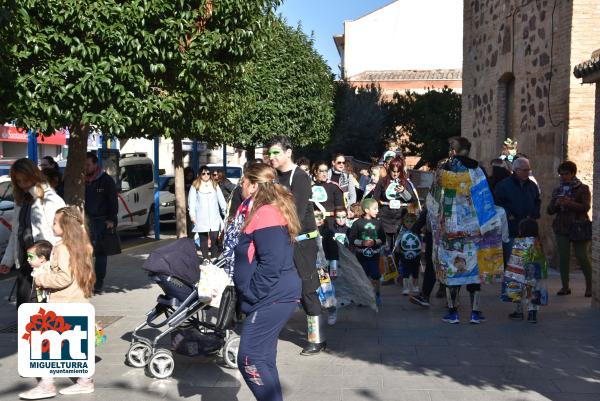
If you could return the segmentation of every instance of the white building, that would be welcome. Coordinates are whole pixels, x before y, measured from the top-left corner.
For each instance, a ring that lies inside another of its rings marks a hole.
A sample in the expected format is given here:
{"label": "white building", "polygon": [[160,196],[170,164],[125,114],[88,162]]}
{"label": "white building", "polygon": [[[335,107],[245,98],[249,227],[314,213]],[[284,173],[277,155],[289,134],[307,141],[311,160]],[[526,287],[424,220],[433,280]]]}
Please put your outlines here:
{"label": "white building", "polygon": [[427,87],[440,88],[447,86],[459,92],[462,87],[463,0],[397,0],[354,21],[344,21],[344,34],[333,37],[342,61],[340,65],[342,77],[351,82],[355,81],[357,86],[363,85],[369,81],[380,84],[384,91],[403,91],[407,89],[420,91]]}

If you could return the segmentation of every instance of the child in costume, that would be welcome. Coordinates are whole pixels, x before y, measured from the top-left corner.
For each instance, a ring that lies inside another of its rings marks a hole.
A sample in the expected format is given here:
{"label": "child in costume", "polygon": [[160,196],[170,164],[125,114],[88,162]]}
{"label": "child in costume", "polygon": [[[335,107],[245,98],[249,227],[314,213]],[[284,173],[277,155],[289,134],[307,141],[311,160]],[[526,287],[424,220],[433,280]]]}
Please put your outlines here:
{"label": "child in costume", "polygon": [[410,228],[416,223],[416,215],[409,213],[404,213],[402,223],[394,249],[394,259],[400,262],[402,267],[403,289],[402,294],[406,296],[410,295],[412,289],[412,295],[419,295],[418,279],[420,267],[421,245],[421,241],[418,233],[413,233]]}
{"label": "child in costume", "polygon": [[381,274],[379,270],[379,264],[380,254],[384,247],[385,241],[385,234],[382,224],[377,218],[379,211],[378,204],[376,200],[370,198],[363,200],[361,204],[364,212],[364,216],[356,221],[351,227],[349,235],[350,244],[354,245],[354,251],[358,260],[362,266],[365,273],[371,280],[376,292],[376,302],[378,306],[381,305],[380,288],[380,282]]}
{"label": "child in costume", "polygon": [[547,278],[547,263],[543,253],[539,236],[539,230],[537,222],[532,219],[524,219],[519,226],[519,237],[515,238],[510,258],[507,262],[503,298],[516,303],[514,312],[508,315],[510,319],[517,320],[523,320],[525,307],[528,312],[527,319],[528,323],[537,323],[537,314],[539,306],[547,303],[547,292],[541,286],[541,280]]}
{"label": "child in costume", "polygon": [[351,228],[354,222],[363,216],[363,214],[362,207],[360,203],[354,203],[348,208],[347,213],[346,225],[350,228]]}
{"label": "child in costume", "polygon": [[337,272],[339,256],[336,240],[334,238],[333,232],[327,223],[321,211],[315,210],[315,220],[320,235],[317,239],[318,248],[317,257],[317,264],[316,268],[321,272],[319,274],[321,283],[320,292],[320,298],[322,306],[328,311],[328,325],[334,325],[337,320],[337,305],[333,283],[337,276]]}
{"label": "child in costume", "polygon": [[[43,240],[38,240],[27,251],[27,260],[33,269],[31,274],[34,279],[37,275],[50,273],[50,258],[53,246],[49,241]],[[48,290],[35,285],[34,281],[33,286],[35,289],[37,302],[46,302],[49,294]]]}
{"label": "child in costume", "polygon": [[346,209],[342,207],[337,207],[334,211],[334,218],[335,218],[332,229],[334,239],[343,245],[347,247],[349,246],[348,240],[347,236],[350,229],[347,224],[347,219],[348,213]]}

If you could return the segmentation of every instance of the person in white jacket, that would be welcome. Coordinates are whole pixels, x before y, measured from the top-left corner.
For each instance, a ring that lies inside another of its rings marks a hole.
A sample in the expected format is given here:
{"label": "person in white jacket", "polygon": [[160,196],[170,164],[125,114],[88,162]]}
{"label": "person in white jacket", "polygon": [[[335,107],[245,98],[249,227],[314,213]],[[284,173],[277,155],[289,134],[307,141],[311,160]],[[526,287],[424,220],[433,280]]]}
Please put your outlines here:
{"label": "person in white jacket", "polygon": [[17,278],[17,309],[22,303],[30,302],[32,289],[31,267],[27,261],[26,250],[32,246],[34,242],[41,240],[48,240],[54,245],[59,239],[54,235],[52,227],[56,211],[66,205],[46,181],[42,173],[34,162],[26,158],[18,159],[12,166],[10,172],[15,204],[11,233],[5,253],[0,263],[0,273],[7,274],[13,265],[18,269]]}
{"label": "person in white jacket", "polygon": [[193,225],[193,232],[198,233],[200,242],[200,249],[204,258],[209,258],[209,249],[211,258],[217,257],[217,235],[224,226],[223,216],[225,215],[227,205],[222,192],[218,184],[211,179],[210,171],[207,166],[202,166],[199,171],[199,175],[194,181],[189,191],[188,202],[188,206],[190,218]]}

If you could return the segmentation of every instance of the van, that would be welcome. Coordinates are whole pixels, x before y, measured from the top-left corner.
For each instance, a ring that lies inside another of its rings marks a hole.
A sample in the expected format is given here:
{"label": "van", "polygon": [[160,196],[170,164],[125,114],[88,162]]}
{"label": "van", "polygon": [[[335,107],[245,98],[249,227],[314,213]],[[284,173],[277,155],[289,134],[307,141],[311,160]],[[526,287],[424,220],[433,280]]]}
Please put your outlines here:
{"label": "van", "polygon": [[[154,230],[154,168],[152,160],[147,157],[142,152],[133,154],[122,154],[119,160],[119,170],[117,186],[119,190],[118,198],[119,204],[118,231],[133,228],[139,228],[145,236]],[[174,193],[164,188],[159,188],[159,198],[160,206],[159,210],[161,223],[175,223],[175,197]]]}
{"label": "van", "polygon": [[[228,164],[225,169],[226,174],[226,178],[228,178],[233,184],[237,185],[239,181],[243,175],[243,168],[238,165]],[[211,172],[216,171],[223,171],[223,164],[208,164],[207,166]]]}

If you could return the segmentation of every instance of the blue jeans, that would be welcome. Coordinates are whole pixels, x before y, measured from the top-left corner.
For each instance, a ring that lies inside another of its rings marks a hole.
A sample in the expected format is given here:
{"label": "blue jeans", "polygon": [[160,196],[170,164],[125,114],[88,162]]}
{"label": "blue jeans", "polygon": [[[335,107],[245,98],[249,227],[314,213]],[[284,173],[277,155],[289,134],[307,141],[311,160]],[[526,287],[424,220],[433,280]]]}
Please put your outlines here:
{"label": "blue jeans", "polygon": [[297,303],[293,302],[273,303],[261,307],[247,316],[242,327],[240,344],[238,354],[238,367],[244,379],[257,401],[283,401],[281,386],[276,365],[277,343],[279,334],[297,307]]}

